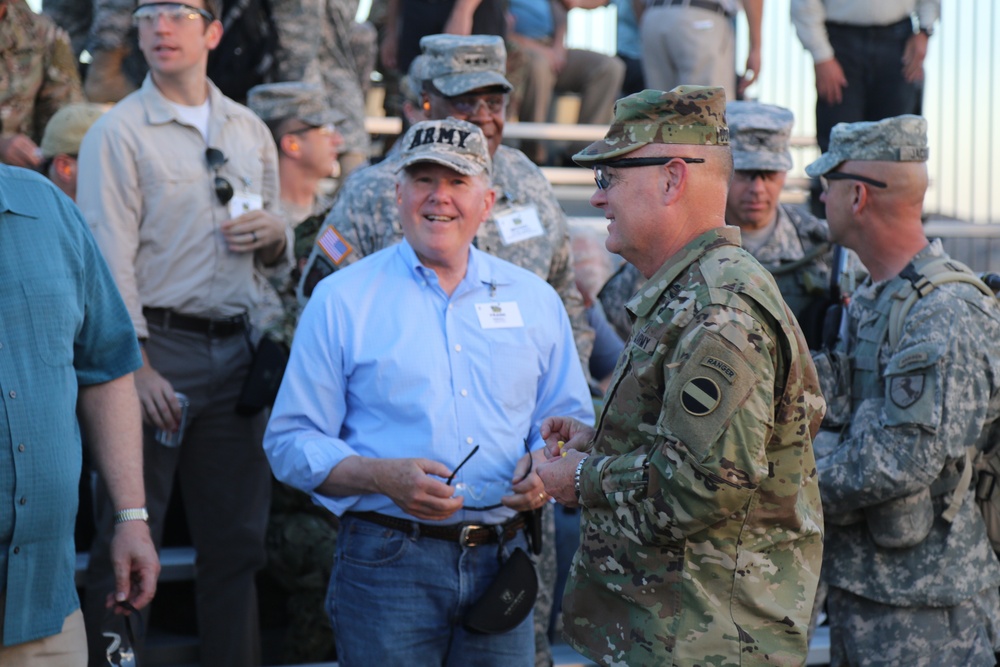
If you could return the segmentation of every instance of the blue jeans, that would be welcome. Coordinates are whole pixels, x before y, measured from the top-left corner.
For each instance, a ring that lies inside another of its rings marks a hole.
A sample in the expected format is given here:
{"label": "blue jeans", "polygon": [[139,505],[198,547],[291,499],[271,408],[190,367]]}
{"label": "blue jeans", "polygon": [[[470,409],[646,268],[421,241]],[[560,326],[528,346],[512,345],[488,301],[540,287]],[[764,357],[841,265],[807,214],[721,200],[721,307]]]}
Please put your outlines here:
{"label": "blue jeans", "polygon": [[[338,663],[343,667],[367,666],[390,667],[401,665],[528,667],[534,666],[534,635],[532,613],[510,633],[486,635],[466,631],[461,624],[465,613],[492,582],[499,568],[497,544],[466,548],[457,543],[425,537],[417,538],[405,533],[348,516],[342,517],[327,602],[336,641]],[[504,546],[505,555],[518,547],[528,550],[523,531],[516,536]]]}

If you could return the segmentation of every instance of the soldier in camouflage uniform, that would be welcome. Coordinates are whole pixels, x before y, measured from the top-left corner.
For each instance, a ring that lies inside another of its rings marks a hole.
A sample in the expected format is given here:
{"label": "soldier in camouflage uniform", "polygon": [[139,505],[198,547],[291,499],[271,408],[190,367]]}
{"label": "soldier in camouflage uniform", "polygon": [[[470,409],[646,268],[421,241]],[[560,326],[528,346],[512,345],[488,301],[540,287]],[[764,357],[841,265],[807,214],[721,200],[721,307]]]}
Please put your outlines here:
{"label": "soldier in camouflage uniform", "polygon": [[599,188],[590,201],[610,220],[607,247],[637,266],[649,282],[626,306],[635,322],[595,429],[563,417],[548,417],[541,426],[551,459],[538,467],[547,491],[561,503],[582,508],[581,546],[574,558],[564,599],[565,633],[575,649],[602,665],[804,665],[808,650],[806,634],[821,562],[823,523],[812,442],[825,408],[805,341],[771,277],[739,244],[739,232],[723,226],[725,198],[732,167],[723,88],[681,86],[669,92],[644,91],[619,100],[607,136],[573,157],[581,165],[594,166]]}
{"label": "soldier in camouflage uniform", "polygon": [[[332,177],[337,170],[338,151],[343,141],[336,127],[345,117],[329,107],[326,94],[320,86],[301,82],[282,82],[255,86],[248,91],[247,106],[263,120],[270,130],[278,149],[282,215],[292,231],[296,231],[301,223],[320,214],[325,215],[331,204],[330,199],[318,190],[321,180]],[[252,323],[257,328],[289,349],[301,308],[295,294],[298,276],[295,266],[284,265],[276,267],[263,267],[258,278],[265,279],[261,287],[262,302],[252,315]]]}
{"label": "soldier in camouflage uniform", "polygon": [[[477,124],[486,134],[493,160],[492,186],[497,192],[497,202],[488,220],[481,226],[474,242],[477,248],[536,273],[556,289],[568,311],[583,369],[587,368],[593,340],[572,268],[568,228],[565,216],[544,175],[521,151],[501,145],[504,108],[495,111],[488,106],[490,98],[504,98],[511,88],[504,76],[506,58],[502,39],[494,36],[470,36],[435,35],[422,38],[423,55],[416,60],[427,68],[422,73],[411,67],[410,78],[423,78],[422,104],[424,113],[433,120],[451,116]],[[395,196],[395,151],[381,163],[352,174],[343,185],[303,273],[300,289],[302,297],[307,299],[319,278],[403,239]],[[539,666],[552,662],[546,634],[555,578],[554,524],[551,507],[545,510],[544,549],[538,568],[542,582],[535,614]],[[471,99],[473,110],[464,109]]]}
{"label": "soldier in camouflage uniform", "polygon": [[0,163],[35,169],[42,163],[38,145],[47,122],[60,108],[70,103],[82,101],[81,84],[68,35],[50,19],[32,11],[23,0],[8,0],[0,4],[0,111]]}
{"label": "soldier in camouflage uniform", "polygon": [[95,102],[116,102],[137,88],[145,71],[143,60],[130,33],[132,25],[131,13],[136,4],[136,0],[44,0],[43,12],[69,33],[74,53],[77,58],[86,49],[92,57],[84,83],[84,91],[88,99]]}
{"label": "soldier in camouflage uniform", "polygon": [[[969,488],[967,448],[975,445],[1000,408],[1000,356],[995,349],[1000,336],[1000,313],[992,293],[965,267],[946,256],[939,242],[928,243],[920,219],[928,179],[926,121],[918,116],[901,116],[881,121],[839,124],[832,130],[830,150],[806,168],[809,176],[822,178],[831,239],[855,251],[871,275],[853,294],[847,316],[847,335],[836,350],[817,357],[817,365],[835,371],[824,375],[824,390],[832,404],[850,405],[849,423],[828,451],[818,452],[817,465],[828,532],[823,575],[830,585],[827,607],[830,620],[832,665],[994,665],[994,651],[1000,647],[1000,570]],[[893,324],[893,304],[909,293],[916,295],[908,313]],[[951,280],[928,290],[929,277],[944,271]],[[830,427],[845,417],[831,409]],[[826,387],[827,378],[841,380]]]}
{"label": "soldier in camouflage uniform", "polygon": [[[327,510],[314,504],[307,494],[272,479],[272,496],[266,543],[268,557],[267,570],[287,596],[288,627],[281,657],[285,665],[335,660],[333,630],[323,607],[336,545],[337,518]],[[256,86],[248,92],[247,106],[267,124],[278,147],[283,216],[296,235],[295,258],[304,260],[311,248],[317,225],[329,210],[330,200],[316,189],[320,179],[330,177],[336,165],[336,151],[342,140],[332,126],[343,117],[327,105],[327,97],[320,86],[301,82],[284,82]],[[261,274],[268,281],[262,287],[262,304],[254,314],[254,324],[275,340],[290,348],[301,307],[294,295],[299,273],[294,266]],[[305,249],[300,241],[301,236],[309,236],[309,242]]]}
{"label": "soldier in camouflage uniform", "polygon": [[364,127],[365,97],[374,65],[376,46],[375,28],[370,24],[355,21],[360,0],[271,0],[272,13],[279,36],[278,78],[282,81],[302,81],[321,84],[327,92],[330,105],[345,117],[339,128],[344,140],[341,159],[344,176],[369,159],[370,139]]}
{"label": "soldier in camouflage uniform", "polygon": [[[740,227],[742,245],[773,275],[783,297],[801,326],[811,349],[819,349],[823,320],[829,301],[831,247],[825,222],[814,217],[801,207],[779,203],[779,198],[788,171],[793,165],[789,142],[794,116],[790,110],[772,105],[731,100],[727,105],[726,115],[730,130],[735,173],[727,198],[726,223]],[[645,279],[630,265],[625,263],[602,290],[600,301],[619,334],[626,338],[631,325],[622,305],[638,291]]]}

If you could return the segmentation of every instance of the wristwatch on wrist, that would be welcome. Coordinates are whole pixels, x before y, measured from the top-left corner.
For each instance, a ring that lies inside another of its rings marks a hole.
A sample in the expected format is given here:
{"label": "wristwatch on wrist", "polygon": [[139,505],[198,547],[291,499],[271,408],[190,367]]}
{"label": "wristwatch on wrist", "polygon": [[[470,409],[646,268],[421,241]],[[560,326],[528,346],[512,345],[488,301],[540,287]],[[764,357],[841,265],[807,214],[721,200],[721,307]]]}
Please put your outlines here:
{"label": "wristwatch on wrist", "polygon": [[575,472],[574,479],[574,484],[576,499],[578,503],[580,502],[581,492],[580,483],[580,479],[582,468],[587,458],[586,456],[578,462]]}
{"label": "wristwatch on wrist", "polygon": [[146,507],[142,507],[140,508],[132,508],[120,510],[114,514],[114,524],[117,525],[130,521],[141,521],[148,522],[149,516]]}

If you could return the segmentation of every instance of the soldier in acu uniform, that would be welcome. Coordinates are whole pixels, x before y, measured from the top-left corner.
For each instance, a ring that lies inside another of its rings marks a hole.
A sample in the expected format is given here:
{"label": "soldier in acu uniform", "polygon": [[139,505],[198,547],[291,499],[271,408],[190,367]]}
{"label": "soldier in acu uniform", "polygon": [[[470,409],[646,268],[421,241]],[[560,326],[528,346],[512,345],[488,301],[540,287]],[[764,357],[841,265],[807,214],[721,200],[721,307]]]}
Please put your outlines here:
{"label": "soldier in acu uniform", "polygon": [[[778,106],[732,100],[727,105],[726,113],[730,132],[735,174],[727,197],[726,223],[740,227],[742,245],[772,274],[784,299],[800,324],[811,349],[819,349],[824,315],[829,302],[829,281],[831,253],[826,224],[799,206],[782,204],[779,200],[787,172],[793,165],[789,142],[794,116],[790,110]],[[645,280],[631,264],[624,264],[600,293],[601,302],[620,335],[627,336],[631,325],[622,305],[637,292]]]}
{"label": "soldier in acu uniform", "polygon": [[23,0],[7,0],[0,3],[0,163],[34,169],[41,164],[42,158],[38,146],[47,122],[60,108],[70,103],[82,101],[81,85],[69,39],[65,31],[55,25],[51,19],[35,14]]}
{"label": "soldier in acu uniform", "polygon": [[538,467],[548,493],[564,504],[582,507],[581,547],[575,555],[563,604],[567,639],[577,650],[601,665],[713,665],[804,664],[808,650],[807,630],[822,558],[822,515],[812,442],[825,408],[805,341],[769,273],[740,246],[738,231],[724,226],[726,191],[733,170],[722,88],[681,86],[669,92],[645,91],[619,100],[608,135],[573,157],[579,164],[594,167],[598,188],[591,200],[610,219],[607,247],[635,265],[650,280],[626,306],[634,324],[595,429],[564,417],[549,417],[541,426],[551,459]]}
{"label": "soldier in acu uniform", "polygon": [[[920,221],[927,182],[926,120],[910,115],[879,121],[835,125],[829,151],[806,169],[809,176],[822,178],[831,239],[857,252],[871,276],[853,294],[846,322],[847,336],[834,351],[816,357],[831,408],[825,426],[844,426],[839,438],[817,450],[820,485],[828,529],[823,573],[830,586],[827,607],[831,625],[831,665],[993,665],[997,647],[1000,570],[969,488],[971,466],[967,454],[998,415],[1000,315],[994,295],[962,265],[947,257],[938,241],[929,243]],[[905,315],[899,308],[909,295],[913,299]]]}

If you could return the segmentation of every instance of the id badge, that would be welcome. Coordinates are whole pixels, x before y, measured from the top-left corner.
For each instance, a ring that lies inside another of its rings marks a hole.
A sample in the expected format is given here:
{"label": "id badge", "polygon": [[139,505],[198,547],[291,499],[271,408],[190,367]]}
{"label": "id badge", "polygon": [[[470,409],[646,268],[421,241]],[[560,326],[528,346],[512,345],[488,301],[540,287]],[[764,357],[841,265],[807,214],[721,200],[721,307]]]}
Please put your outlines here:
{"label": "id badge", "polygon": [[499,302],[479,303],[475,304],[476,312],[482,328],[487,329],[519,328],[524,326],[523,320],[517,302],[511,301],[509,302]]}
{"label": "id badge", "polygon": [[494,211],[494,219],[504,245],[510,245],[541,236],[545,233],[539,218],[537,207],[532,205],[524,206],[508,206]]}
{"label": "id badge", "polygon": [[263,202],[262,195],[248,192],[240,192],[235,194],[229,202],[229,212],[232,219],[251,211],[263,209]]}

